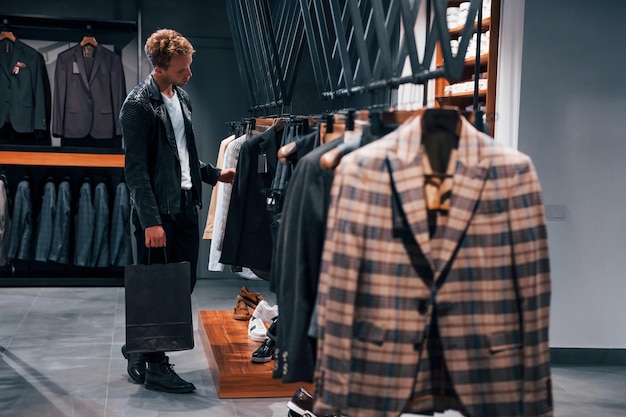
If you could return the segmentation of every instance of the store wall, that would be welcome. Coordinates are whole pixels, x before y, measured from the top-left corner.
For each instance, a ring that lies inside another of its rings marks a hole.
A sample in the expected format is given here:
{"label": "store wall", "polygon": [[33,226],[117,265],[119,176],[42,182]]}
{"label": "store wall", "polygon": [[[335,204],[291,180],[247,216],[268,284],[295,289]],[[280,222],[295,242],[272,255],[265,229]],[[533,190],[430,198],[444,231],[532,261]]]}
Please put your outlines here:
{"label": "store wall", "polygon": [[551,347],[626,349],[626,280],[623,272],[626,249],[626,164],[624,160],[626,153],[626,84],[624,80],[626,27],[622,18],[626,15],[626,2],[619,0],[603,0],[591,3],[585,0],[526,0],[525,5],[519,125],[519,149],[532,157],[540,176],[549,217],[548,227],[553,285],[551,328]]}

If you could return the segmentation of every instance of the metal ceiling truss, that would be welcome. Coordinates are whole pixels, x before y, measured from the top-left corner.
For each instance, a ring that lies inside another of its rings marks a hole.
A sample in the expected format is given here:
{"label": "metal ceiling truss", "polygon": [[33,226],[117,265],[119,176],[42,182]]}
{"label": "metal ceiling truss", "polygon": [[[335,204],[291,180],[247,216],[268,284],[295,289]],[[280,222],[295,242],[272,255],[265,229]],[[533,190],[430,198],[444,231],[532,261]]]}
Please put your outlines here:
{"label": "metal ceiling truss", "polygon": [[[451,83],[461,78],[465,67],[465,55],[474,30],[474,21],[481,18],[482,0],[471,0],[466,22],[460,34],[461,40],[456,54],[452,55],[449,30],[446,17],[447,0],[297,0],[229,0],[227,6],[241,77],[248,89],[248,99],[253,110],[290,106],[304,44],[306,39],[313,74],[320,96],[328,99],[393,90],[406,83],[425,84],[431,79],[445,77]],[[415,26],[421,11],[426,14],[426,27],[423,34],[416,33]],[[438,43],[441,47],[443,66],[434,69],[432,63]],[[402,74],[408,59],[411,74]],[[424,50],[418,51],[419,40]]]}

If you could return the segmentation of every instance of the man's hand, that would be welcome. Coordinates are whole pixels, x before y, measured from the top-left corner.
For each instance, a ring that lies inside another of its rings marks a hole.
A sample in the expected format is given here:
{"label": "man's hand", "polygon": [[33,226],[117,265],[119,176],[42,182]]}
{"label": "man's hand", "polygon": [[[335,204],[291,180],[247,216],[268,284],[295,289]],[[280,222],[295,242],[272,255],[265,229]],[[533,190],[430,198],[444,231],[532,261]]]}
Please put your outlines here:
{"label": "man's hand", "polygon": [[234,179],[236,174],[236,170],[233,168],[225,168],[227,169],[222,169],[222,170],[219,177],[218,176],[218,181],[228,183],[232,183]]}
{"label": "man's hand", "polygon": [[161,225],[155,225],[157,226],[152,226],[145,229],[145,246],[149,248],[154,247],[166,247],[166,237],[164,229]]}

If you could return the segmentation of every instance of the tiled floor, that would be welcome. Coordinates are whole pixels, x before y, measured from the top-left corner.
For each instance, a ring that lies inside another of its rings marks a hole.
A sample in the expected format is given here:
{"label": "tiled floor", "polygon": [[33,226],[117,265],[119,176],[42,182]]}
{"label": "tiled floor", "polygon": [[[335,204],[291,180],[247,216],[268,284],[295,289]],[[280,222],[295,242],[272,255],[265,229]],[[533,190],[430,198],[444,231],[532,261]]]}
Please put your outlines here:
{"label": "tiled floor", "polygon": [[[122,417],[192,417],[196,416],[253,417],[287,416],[287,398],[255,399],[218,399],[201,342],[196,331],[196,348],[191,351],[171,353],[171,360],[179,374],[196,385],[197,391],[192,394],[167,394],[146,390],[140,385],[130,383],[125,370],[126,363],[119,351],[124,341],[124,288],[0,288],[0,417]],[[626,367],[555,367],[553,373],[555,417],[609,417],[626,416]],[[247,281],[234,277],[200,280],[193,295],[194,320],[197,320],[197,310],[230,309],[239,288],[244,284],[251,290],[260,292],[273,304],[275,300],[265,281]],[[459,416],[454,412],[446,412],[445,417]]]}

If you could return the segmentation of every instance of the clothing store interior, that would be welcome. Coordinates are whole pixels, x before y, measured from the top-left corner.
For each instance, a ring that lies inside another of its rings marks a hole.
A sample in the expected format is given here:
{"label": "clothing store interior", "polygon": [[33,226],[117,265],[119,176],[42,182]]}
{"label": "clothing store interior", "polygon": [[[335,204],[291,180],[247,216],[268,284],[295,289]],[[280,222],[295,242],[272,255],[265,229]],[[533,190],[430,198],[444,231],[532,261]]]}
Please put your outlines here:
{"label": "clothing store interior", "polygon": [[[626,206],[624,119],[626,113],[625,56],[618,41],[626,38],[626,2],[613,0],[310,0],[62,1],[25,0],[3,4],[0,16],[0,411],[1,417],[390,416],[491,417],[626,417],[626,285],[619,261],[626,249],[626,222],[618,208]],[[193,44],[192,78],[184,88],[193,104],[193,129],[200,161],[237,170],[233,183],[204,184],[198,214],[200,243],[195,284],[183,320],[191,344],[166,352],[178,375],[196,386],[192,393],[161,392],[135,382],[122,349],[132,328],[127,310],[137,296],[127,284],[137,262],[132,223],[132,200],[124,176],[125,148],[118,113],[129,92],[153,72],[143,48],[148,36],[161,27],[177,30]]]}

